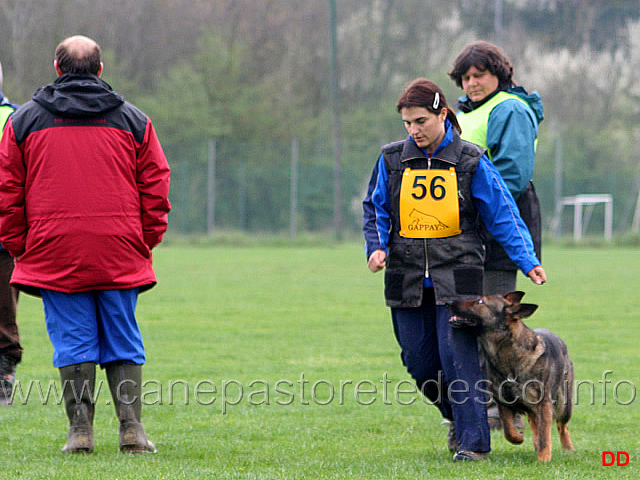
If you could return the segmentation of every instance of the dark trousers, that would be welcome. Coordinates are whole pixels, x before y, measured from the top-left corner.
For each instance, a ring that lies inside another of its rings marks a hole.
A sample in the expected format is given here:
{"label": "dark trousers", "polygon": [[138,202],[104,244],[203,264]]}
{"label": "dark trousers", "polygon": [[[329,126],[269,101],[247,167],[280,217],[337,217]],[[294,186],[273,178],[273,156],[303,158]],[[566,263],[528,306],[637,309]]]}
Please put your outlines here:
{"label": "dark trousers", "polygon": [[450,313],[445,305],[436,305],[433,288],[425,288],[422,306],[415,308],[391,308],[394,332],[402,350],[401,355],[403,363],[425,396],[438,407],[444,417],[454,421],[460,450],[483,452],[490,451],[490,433],[486,409],[488,385],[485,380],[479,365],[477,341],[474,331],[466,329],[452,329],[449,323]]}
{"label": "dark trousers", "polygon": [[5,355],[13,358],[17,363],[21,361],[22,357],[22,348],[19,342],[19,333],[16,319],[18,296],[18,291],[9,284],[10,278],[13,271],[14,265],[13,259],[6,250],[0,249],[0,355]]}

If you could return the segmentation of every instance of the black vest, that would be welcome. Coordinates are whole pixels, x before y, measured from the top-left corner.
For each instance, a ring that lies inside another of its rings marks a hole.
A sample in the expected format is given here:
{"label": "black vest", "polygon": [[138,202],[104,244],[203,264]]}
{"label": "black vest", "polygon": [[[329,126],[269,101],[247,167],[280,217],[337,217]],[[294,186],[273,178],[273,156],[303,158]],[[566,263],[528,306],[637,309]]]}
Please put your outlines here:
{"label": "black vest", "polygon": [[[537,258],[541,260],[542,225],[540,207],[538,197],[533,182],[530,181],[528,185],[524,191],[516,201],[521,216],[529,230],[534,244],[534,248]],[[489,232],[485,230],[484,234],[486,249],[485,270],[504,270],[509,271],[518,270],[517,266],[509,257],[501,245],[493,238]]]}
{"label": "black vest", "polygon": [[[384,146],[382,150],[389,179],[389,197],[391,201],[391,227],[385,276],[385,296],[387,305],[393,308],[404,307],[419,307],[422,301],[425,272],[433,280],[437,304],[446,304],[456,299],[476,297],[482,294],[483,263],[485,254],[480,232],[481,221],[471,196],[471,184],[474,172],[485,149],[460,139],[458,132],[454,128],[452,142],[429,160],[410,138]],[[399,203],[402,174],[405,168],[418,169],[448,169],[453,166],[457,175],[461,234],[445,238],[421,239],[406,238],[399,235]]]}

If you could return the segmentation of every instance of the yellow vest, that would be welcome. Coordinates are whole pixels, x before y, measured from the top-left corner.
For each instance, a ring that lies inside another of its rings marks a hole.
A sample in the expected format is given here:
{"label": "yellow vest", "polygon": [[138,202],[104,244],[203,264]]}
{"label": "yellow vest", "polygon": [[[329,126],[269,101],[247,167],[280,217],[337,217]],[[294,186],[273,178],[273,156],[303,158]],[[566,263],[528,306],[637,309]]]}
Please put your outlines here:
{"label": "yellow vest", "polygon": [[486,149],[490,159],[492,157],[487,142],[488,119],[491,112],[497,105],[508,99],[516,99],[528,106],[527,102],[518,96],[502,91],[500,91],[480,107],[469,112],[458,112],[457,119],[462,130],[461,134],[461,138],[480,146]]}
{"label": "yellow vest", "polygon": [[10,115],[14,112],[14,108],[10,106],[4,105],[5,106],[0,106],[0,139],[2,136],[2,132],[3,134],[4,127]]}

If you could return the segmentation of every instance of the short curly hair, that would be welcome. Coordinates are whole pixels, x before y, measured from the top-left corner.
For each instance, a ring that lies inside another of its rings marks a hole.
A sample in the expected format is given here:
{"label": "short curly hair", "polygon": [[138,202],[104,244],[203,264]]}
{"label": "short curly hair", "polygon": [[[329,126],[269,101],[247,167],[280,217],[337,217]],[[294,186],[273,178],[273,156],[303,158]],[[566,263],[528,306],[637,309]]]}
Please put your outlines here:
{"label": "short curly hair", "polygon": [[466,45],[454,61],[453,68],[448,74],[458,87],[462,89],[462,76],[473,66],[482,71],[488,71],[497,77],[499,82],[499,89],[505,90],[514,85],[513,76],[513,65],[505,53],[497,46],[489,42],[483,41],[477,41]]}

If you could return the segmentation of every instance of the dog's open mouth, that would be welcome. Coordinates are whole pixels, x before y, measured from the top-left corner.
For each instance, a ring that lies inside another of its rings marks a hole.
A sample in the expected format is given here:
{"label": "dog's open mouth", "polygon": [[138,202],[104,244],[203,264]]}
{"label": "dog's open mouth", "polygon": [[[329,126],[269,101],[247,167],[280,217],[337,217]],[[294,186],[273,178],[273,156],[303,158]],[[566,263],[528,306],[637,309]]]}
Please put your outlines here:
{"label": "dog's open mouth", "polygon": [[470,303],[473,307],[473,302],[465,301],[457,301],[449,305],[451,316],[449,320],[450,325],[454,328],[466,328],[482,326],[482,318],[477,315],[469,306]]}
{"label": "dog's open mouth", "polygon": [[455,328],[474,327],[478,326],[478,322],[477,319],[467,317],[456,314],[453,314],[449,320],[450,325]]}

